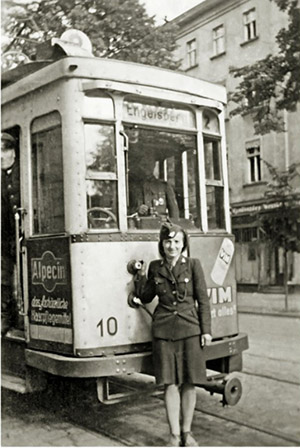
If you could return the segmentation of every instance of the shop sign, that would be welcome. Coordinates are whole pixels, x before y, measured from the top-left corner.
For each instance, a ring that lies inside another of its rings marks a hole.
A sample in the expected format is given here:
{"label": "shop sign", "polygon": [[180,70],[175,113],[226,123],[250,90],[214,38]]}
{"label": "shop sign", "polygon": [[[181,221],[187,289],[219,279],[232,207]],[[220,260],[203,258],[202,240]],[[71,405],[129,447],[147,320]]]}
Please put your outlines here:
{"label": "shop sign", "polygon": [[[247,214],[257,212],[275,210],[283,206],[283,205],[282,201],[279,201],[275,202],[268,202],[260,204],[254,204],[246,206],[236,207],[232,207],[231,209],[231,213],[233,216]],[[295,207],[300,206],[300,199],[291,198],[287,197],[286,203],[290,208],[290,206],[294,206]]]}
{"label": "shop sign", "polygon": [[245,214],[256,212],[265,211],[276,209],[281,207],[282,206],[282,202],[275,202],[273,203],[267,203],[259,204],[255,205],[255,204],[247,206],[237,207],[232,207],[232,215],[236,215]]}

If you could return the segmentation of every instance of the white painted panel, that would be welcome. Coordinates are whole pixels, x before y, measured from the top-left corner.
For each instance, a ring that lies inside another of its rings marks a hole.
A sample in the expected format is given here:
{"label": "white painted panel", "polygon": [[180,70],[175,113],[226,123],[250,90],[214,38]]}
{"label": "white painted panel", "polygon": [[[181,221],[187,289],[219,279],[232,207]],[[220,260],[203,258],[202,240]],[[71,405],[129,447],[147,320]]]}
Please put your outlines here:
{"label": "white painted panel", "polygon": [[[90,349],[140,343],[151,341],[151,317],[142,309],[133,309],[128,306],[127,299],[129,292],[133,290],[132,276],[127,272],[127,263],[133,259],[144,259],[148,265],[151,260],[158,258],[158,242],[129,242],[101,242],[77,243],[71,245],[71,261],[72,271],[75,349]],[[147,306],[152,312],[155,307],[156,300]]]}

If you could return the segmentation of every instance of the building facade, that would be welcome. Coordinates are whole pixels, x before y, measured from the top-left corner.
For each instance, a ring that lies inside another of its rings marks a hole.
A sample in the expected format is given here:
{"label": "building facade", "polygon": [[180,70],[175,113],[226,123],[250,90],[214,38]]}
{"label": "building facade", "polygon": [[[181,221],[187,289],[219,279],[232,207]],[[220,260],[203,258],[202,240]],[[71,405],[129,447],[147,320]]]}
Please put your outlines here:
{"label": "building facade", "polygon": [[[236,266],[237,280],[239,288],[279,286],[283,284],[284,255],[280,249],[272,247],[261,239],[257,216],[262,213],[276,213],[276,209],[280,210],[280,204],[266,200],[264,193],[270,180],[270,173],[264,161],[268,162],[279,170],[285,170],[292,164],[300,162],[300,107],[293,113],[284,112],[285,133],[272,132],[263,136],[255,134],[251,116],[235,116],[230,118],[230,111],[235,105],[228,103],[226,122],[232,228],[236,238]],[[227,86],[227,92],[233,91],[240,81],[230,74],[230,67],[240,68],[255,62],[277,52],[276,36],[279,30],[288,24],[287,13],[281,12],[274,1],[266,0],[206,0],[173,20],[179,28],[177,41],[178,47],[176,56],[182,60],[182,70],[191,75]],[[288,278],[291,285],[300,285],[300,253],[288,253]],[[300,191],[300,180],[297,172],[293,180],[295,191]]]}

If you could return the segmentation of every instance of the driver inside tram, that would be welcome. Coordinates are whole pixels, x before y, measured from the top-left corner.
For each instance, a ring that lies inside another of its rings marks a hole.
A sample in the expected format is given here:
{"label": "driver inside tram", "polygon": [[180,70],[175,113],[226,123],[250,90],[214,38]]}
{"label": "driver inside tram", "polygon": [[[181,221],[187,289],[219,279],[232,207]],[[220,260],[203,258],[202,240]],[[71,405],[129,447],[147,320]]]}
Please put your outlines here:
{"label": "driver inside tram", "polygon": [[163,216],[175,219],[179,219],[179,210],[174,190],[170,184],[157,178],[154,174],[157,161],[153,150],[149,150],[145,153],[137,149],[133,151],[129,151],[129,215],[136,213],[141,217],[152,216]]}

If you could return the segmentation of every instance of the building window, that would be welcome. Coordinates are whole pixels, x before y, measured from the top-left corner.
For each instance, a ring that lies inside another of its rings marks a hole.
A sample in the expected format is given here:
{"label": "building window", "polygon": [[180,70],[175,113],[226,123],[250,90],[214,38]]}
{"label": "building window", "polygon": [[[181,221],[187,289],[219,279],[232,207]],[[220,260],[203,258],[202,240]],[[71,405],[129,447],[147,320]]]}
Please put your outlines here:
{"label": "building window", "polygon": [[196,57],[196,39],[190,40],[192,41],[187,42],[187,68],[195,67],[197,58]]}
{"label": "building window", "polygon": [[246,243],[255,242],[258,238],[258,231],[257,227],[248,227],[244,228],[237,228],[233,229],[233,234],[235,235],[235,239],[236,243]]}
{"label": "building window", "polygon": [[256,24],[256,13],[255,9],[251,9],[243,14],[244,26],[244,40],[247,41],[254,39],[257,35]]}
{"label": "building window", "polygon": [[235,242],[240,244],[244,243],[245,249],[246,251],[247,249],[247,257],[248,261],[255,261],[257,257],[257,248],[258,232],[258,228],[256,227],[248,227],[246,228],[239,228],[233,229],[233,232],[235,236]]}
{"label": "building window", "polygon": [[225,51],[225,33],[224,26],[222,25],[214,29],[213,30],[213,55],[215,56],[221,54],[223,54]]}
{"label": "building window", "polygon": [[262,177],[261,168],[261,157],[260,146],[259,142],[252,142],[248,144],[247,144],[246,148],[248,163],[248,180],[251,184],[253,182],[257,182],[261,181]]}

